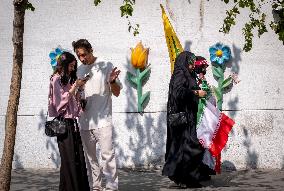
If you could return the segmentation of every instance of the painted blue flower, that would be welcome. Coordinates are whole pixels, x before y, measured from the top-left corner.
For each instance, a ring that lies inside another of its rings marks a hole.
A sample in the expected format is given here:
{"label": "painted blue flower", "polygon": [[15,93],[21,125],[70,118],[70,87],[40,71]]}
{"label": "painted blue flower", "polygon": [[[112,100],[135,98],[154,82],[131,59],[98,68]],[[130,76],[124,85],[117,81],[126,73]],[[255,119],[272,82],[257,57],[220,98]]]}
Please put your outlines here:
{"label": "painted blue flower", "polygon": [[57,65],[57,60],[58,58],[63,52],[62,48],[59,46],[56,48],[55,49],[55,50],[50,52],[49,55],[49,59],[50,57],[51,61],[50,63],[53,68],[54,69]]}
{"label": "painted blue flower", "polygon": [[222,65],[226,62],[231,58],[231,52],[229,47],[220,43],[216,43],[216,44],[210,47],[209,50],[210,54],[210,58],[211,62],[214,62],[219,64]]}

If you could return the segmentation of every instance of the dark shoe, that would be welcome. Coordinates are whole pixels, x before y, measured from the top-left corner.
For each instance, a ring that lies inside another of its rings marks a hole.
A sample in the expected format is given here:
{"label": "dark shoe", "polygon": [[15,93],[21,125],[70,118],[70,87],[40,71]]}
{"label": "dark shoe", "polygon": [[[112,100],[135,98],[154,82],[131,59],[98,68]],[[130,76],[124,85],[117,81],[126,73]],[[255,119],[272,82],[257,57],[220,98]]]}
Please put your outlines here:
{"label": "dark shoe", "polygon": [[194,183],[190,183],[186,184],[186,187],[189,188],[200,188],[203,186],[199,183],[198,182]]}
{"label": "dark shoe", "polygon": [[203,175],[201,176],[200,177],[200,181],[207,181],[211,180],[211,176],[209,175]]}
{"label": "dark shoe", "polygon": [[168,188],[171,189],[178,189],[179,187],[179,185],[175,183],[170,183],[172,184],[169,184]]}

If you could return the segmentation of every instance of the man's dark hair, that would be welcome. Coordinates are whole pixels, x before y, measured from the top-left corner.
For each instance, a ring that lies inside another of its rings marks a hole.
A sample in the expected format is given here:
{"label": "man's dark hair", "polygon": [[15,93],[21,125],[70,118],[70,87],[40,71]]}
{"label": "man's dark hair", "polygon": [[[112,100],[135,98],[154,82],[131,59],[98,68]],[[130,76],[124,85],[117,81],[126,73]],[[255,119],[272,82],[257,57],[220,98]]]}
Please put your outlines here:
{"label": "man's dark hair", "polygon": [[89,44],[88,40],[84,39],[80,39],[76,41],[71,42],[73,43],[72,44],[74,52],[76,51],[76,49],[80,48],[84,48],[89,52],[93,51],[92,50],[92,47],[90,43]]}

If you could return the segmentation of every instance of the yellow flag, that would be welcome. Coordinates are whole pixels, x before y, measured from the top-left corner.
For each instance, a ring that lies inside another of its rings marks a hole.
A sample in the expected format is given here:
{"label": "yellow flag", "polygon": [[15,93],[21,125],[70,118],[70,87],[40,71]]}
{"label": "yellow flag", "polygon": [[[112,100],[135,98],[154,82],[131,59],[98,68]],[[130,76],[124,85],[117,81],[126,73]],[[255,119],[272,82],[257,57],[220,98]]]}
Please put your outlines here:
{"label": "yellow flag", "polygon": [[168,49],[170,59],[171,67],[171,73],[173,72],[174,68],[174,63],[176,58],[179,53],[183,51],[183,49],[177,36],[168,18],[162,5],[160,4],[162,11],[162,16],[164,27],[166,41]]}

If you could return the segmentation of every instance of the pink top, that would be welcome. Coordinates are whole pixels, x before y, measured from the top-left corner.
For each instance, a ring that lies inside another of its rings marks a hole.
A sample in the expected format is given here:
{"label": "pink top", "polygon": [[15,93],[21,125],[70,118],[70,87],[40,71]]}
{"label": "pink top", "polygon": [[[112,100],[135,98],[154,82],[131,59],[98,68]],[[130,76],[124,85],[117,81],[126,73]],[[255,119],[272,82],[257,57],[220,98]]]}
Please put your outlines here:
{"label": "pink top", "polygon": [[57,73],[51,78],[50,82],[49,93],[48,99],[49,97],[48,104],[48,112],[50,117],[56,117],[60,115],[60,114],[65,118],[75,118],[79,116],[80,108],[80,106],[73,95],[69,93],[71,86],[70,84],[65,85],[67,86],[62,86],[61,82],[60,81],[60,77]]}

